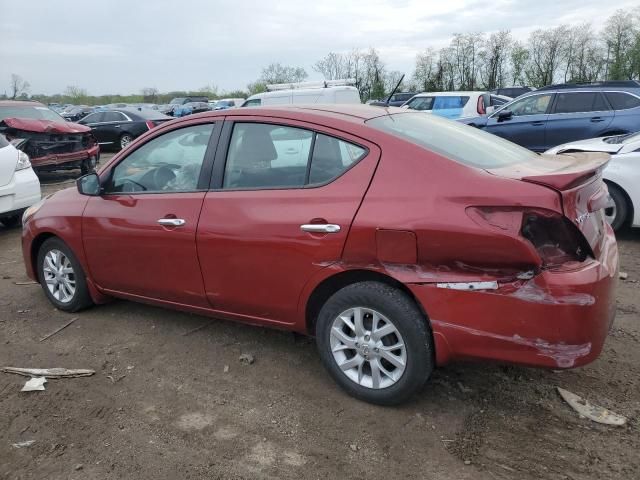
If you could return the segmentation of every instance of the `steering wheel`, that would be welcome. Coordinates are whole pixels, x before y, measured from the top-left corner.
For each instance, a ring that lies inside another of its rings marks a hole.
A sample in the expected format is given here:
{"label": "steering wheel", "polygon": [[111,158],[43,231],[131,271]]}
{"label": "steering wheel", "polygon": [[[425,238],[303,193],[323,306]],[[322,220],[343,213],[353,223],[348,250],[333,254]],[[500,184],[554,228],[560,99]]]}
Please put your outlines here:
{"label": "steering wheel", "polygon": [[167,183],[175,178],[175,173],[169,168],[165,166],[161,166],[144,174],[140,180],[140,183],[151,186],[146,190],[152,190],[157,191],[162,190]]}

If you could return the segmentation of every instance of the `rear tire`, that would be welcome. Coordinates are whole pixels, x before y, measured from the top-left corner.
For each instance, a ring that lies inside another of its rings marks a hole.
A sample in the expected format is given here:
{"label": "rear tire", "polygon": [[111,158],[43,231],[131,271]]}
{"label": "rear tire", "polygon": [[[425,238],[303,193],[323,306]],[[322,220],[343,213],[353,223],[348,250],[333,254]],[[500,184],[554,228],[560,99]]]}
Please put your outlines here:
{"label": "rear tire", "polygon": [[605,216],[607,221],[611,226],[614,231],[617,231],[625,225],[630,211],[630,207],[626,197],[622,190],[618,187],[611,184],[607,184],[612,202],[605,209]]}
{"label": "rear tire", "polygon": [[[348,285],[331,296],[321,309],[316,324],[316,340],[321,360],[335,381],[349,394],[361,400],[378,405],[394,405],[404,402],[423,387],[434,368],[433,342],[428,322],[411,297],[398,289],[379,282],[369,281]],[[361,326],[359,333],[358,322]]]}
{"label": "rear tire", "polygon": [[21,214],[15,214],[13,215],[4,217],[0,219],[0,220],[5,227],[10,228],[14,228],[20,225],[21,221]]}
{"label": "rear tire", "polygon": [[37,272],[40,283],[46,295],[52,304],[58,309],[69,312],[75,312],[93,305],[93,302],[89,293],[85,274],[76,257],[68,246],[60,239],[55,236],[46,240],[39,249],[37,260]]}
{"label": "rear tire", "polygon": [[121,150],[125,148],[134,140],[133,136],[127,133],[125,133],[120,136],[119,143],[119,149]]}

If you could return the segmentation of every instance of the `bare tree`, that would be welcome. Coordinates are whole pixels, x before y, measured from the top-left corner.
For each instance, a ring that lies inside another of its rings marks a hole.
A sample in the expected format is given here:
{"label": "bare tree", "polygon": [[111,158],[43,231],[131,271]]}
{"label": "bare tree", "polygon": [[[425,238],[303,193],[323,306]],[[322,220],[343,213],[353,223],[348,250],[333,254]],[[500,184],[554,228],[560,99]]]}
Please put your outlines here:
{"label": "bare tree", "polygon": [[634,27],[634,17],[624,10],[619,10],[607,20],[603,33],[603,37],[608,50],[609,58],[607,69],[607,78],[615,80],[619,80],[631,78],[630,55],[634,42],[638,34]]}
{"label": "bare tree", "polygon": [[14,99],[14,100],[19,97],[27,96],[29,92],[30,88],[29,82],[25,81],[20,75],[13,73],[11,76],[10,93],[9,98]]}
{"label": "bare tree", "polygon": [[511,74],[511,85],[526,85],[525,75],[525,71],[529,58],[529,52],[521,43],[516,41],[511,48],[510,60]]}
{"label": "bare tree", "polygon": [[436,89],[436,74],[438,59],[438,54],[433,48],[428,48],[416,55],[416,64],[413,76],[414,81],[417,85],[419,90],[426,91],[432,91]]}
{"label": "bare tree", "polygon": [[262,69],[260,80],[266,84],[291,83],[303,82],[308,76],[305,70],[301,67],[284,66],[279,63],[273,63]]}
{"label": "bare tree", "polygon": [[533,31],[529,38],[529,61],[525,71],[526,78],[529,84],[536,87],[541,87],[553,83],[565,55],[564,48],[564,43],[568,35],[568,26],[562,25],[558,27],[544,30],[540,29]]}
{"label": "bare tree", "polygon": [[323,75],[326,80],[332,80],[348,78],[349,63],[348,56],[340,53],[331,52],[314,64],[313,69]]}
{"label": "bare tree", "polygon": [[480,62],[479,73],[480,80],[484,88],[491,89],[504,86],[507,72],[507,63],[511,48],[513,42],[509,31],[500,31],[490,35],[484,44],[484,46],[479,55]]}
{"label": "bare tree", "polygon": [[86,102],[88,94],[86,90],[82,88],[75,86],[69,86],[65,89],[64,96],[69,98],[72,103],[77,104]]}
{"label": "bare tree", "polygon": [[156,103],[156,102],[158,98],[158,94],[159,92],[157,88],[153,87],[146,87],[141,90],[141,92],[143,97],[143,101],[149,103]]}

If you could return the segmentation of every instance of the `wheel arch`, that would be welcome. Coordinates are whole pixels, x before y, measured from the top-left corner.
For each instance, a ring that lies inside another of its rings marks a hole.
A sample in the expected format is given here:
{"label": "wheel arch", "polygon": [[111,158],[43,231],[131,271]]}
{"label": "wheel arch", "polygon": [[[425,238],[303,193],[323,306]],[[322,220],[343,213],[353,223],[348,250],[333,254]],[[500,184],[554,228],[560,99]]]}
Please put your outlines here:
{"label": "wheel arch", "polygon": [[635,213],[634,205],[632,200],[625,188],[622,187],[618,182],[608,179],[602,179],[608,186],[613,186],[617,188],[621,193],[624,197],[627,204],[628,211],[625,220],[624,218],[623,226],[628,224],[633,221]]}
{"label": "wheel arch", "polygon": [[392,277],[383,273],[365,269],[354,269],[339,272],[325,279],[315,286],[309,297],[305,307],[305,321],[306,331],[310,336],[315,336],[315,326],[316,320],[321,308],[331,296],[339,290],[351,284],[367,281],[376,281],[393,287],[405,293],[416,305],[422,314],[425,321],[431,333],[431,327],[429,317],[426,311],[410,289],[405,285]]}
{"label": "wheel arch", "polygon": [[32,240],[29,254],[34,274],[37,280],[40,281],[37,265],[38,254],[41,248],[45,241],[52,237],[60,238],[52,232],[41,232]]}

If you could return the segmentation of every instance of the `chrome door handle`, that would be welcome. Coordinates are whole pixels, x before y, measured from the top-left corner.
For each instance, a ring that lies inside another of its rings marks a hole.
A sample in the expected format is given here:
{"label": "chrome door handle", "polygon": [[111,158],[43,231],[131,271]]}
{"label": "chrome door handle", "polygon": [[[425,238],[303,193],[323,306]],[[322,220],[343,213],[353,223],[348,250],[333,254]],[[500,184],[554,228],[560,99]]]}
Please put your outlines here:
{"label": "chrome door handle", "polygon": [[184,219],[172,218],[162,218],[158,220],[157,219],[157,223],[164,226],[182,226],[186,223]]}
{"label": "chrome door handle", "polygon": [[341,226],[334,224],[303,224],[299,227],[302,231],[314,233],[336,233],[340,232]]}

